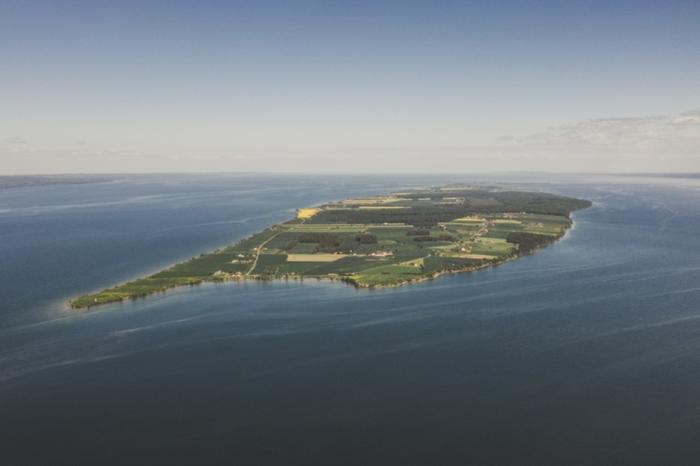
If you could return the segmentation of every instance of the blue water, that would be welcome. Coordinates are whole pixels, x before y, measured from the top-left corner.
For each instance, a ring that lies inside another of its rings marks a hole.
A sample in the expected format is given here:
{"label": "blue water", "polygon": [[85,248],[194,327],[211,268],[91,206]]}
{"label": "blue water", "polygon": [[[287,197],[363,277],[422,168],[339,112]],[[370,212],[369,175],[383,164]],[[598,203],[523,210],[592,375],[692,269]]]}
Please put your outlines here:
{"label": "blue water", "polygon": [[403,187],[456,181],[460,178],[267,177],[210,175],[206,176],[148,176],[90,185],[30,187],[0,191],[0,464],[262,464],[403,464],[584,465],[615,464],[697,464],[700,457],[700,207],[700,181],[694,179],[583,177],[552,180],[489,179],[594,200],[594,207],[575,214],[575,227],[563,240],[537,254],[492,269],[396,289],[368,291],[319,281],[202,285],[78,314],[65,309],[65,299],[146,273],[229,242],[291,216],[295,207]]}

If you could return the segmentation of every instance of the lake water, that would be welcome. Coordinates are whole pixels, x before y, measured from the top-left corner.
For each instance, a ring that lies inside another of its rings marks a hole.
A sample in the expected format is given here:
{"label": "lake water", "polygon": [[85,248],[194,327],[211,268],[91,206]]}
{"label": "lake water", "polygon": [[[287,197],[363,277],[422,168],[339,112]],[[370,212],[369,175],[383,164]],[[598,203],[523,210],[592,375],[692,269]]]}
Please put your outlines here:
{"label": "lake water", "polygon": [[290,218],[295,207],[405,187],[468,180],[453,178],[199,176],[144,176],[98,184],[19,188],[0,191],[0,465],[184,464],[417,465],[444,464],[516,465],[699,464],[700,448],[700,179],[587,177],[550,180],[483,178],[488,183],[502,182],[590,199],[595,207],[575,214],[575,227],[563,240],[534,255],[477,273],[458,275],[396,289],[371,291],[317,281],[202,285],[78,314],[64,308],[67,298],[126,280],[236,240],[267,225]]}

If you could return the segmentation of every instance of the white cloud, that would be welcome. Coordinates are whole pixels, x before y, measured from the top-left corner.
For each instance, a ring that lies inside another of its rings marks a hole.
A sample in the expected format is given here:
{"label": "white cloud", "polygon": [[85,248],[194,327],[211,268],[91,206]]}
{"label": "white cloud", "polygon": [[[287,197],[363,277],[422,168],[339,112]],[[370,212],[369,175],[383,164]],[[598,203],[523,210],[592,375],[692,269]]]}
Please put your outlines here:
{"label": "white cloud", "polygon": [[570,125],[564,125],[552,127],[542,132],[520,137],[503,137],[498,140],[504,142],[512,141],[520,145],[548,145],[555,146],[564,145],[580,147],[613,147],[634,149],[655,146],[683,144],[684,145],[694,145],[700,150],[700,109],[672,116],[619,117],[590,119]]}
{"label": "white cloud", "polygon": [[554,170],[611,171],[700,171],[700,109],[674,115],[598,118],[581,121],[573,124],[554,126],[540,132],[518,137],[507,136],[497,139],[497,143],[506,151],[514,155],[513,159],[523,161],[523,154],[529,154],[533,164]]}
{"label": "white cloud", "polygon": [[681,116],[683,117],[678,117],[674,119],[670,122],[674,125],[683,125],[696,124],[700,124],[700,116]]}
{"label": "white cloud", "polygon": [[671,121],[671,124],[676,125],[683,125],[681,126],[690,125],[700,125],[700,108],[692,111],[682,113]]}

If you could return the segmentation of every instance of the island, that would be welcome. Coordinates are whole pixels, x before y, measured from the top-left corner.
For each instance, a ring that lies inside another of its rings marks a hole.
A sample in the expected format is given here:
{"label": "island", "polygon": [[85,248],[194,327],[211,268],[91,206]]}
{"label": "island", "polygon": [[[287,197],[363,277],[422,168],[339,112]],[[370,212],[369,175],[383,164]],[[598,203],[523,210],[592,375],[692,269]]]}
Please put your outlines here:
{"label": "island", "polygon": [[447,273],[467,272],[496,265],[534,251],[559,239],[572,224],[571,212],[591,206],[590,201],[540,192],[529,192],[477,186],[444,186],[409,190],[382,195],[351,199],[298,209],[294,219],[272,226],[237,243],[187,260],[152,275],[92,294],[77,297],[69,302],[72,308],[77,309],[142,297],[176,287],[211,282],[310,278],[337,280],[362,288],[397,286],[434,278]]}

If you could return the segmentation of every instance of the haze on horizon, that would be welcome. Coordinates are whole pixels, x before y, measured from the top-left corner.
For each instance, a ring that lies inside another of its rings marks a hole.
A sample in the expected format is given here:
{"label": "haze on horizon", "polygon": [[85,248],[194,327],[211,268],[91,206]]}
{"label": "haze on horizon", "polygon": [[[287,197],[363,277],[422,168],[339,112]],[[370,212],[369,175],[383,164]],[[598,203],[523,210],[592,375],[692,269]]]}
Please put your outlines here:
{"label": "haze on horizon", "polygon": [[253,171],[262,172],[424,173],[517,171],[666,172],[700,171],[700,3],[693,1],[494,2],[334,1],[286,2],[0,0],[0,174]]}

